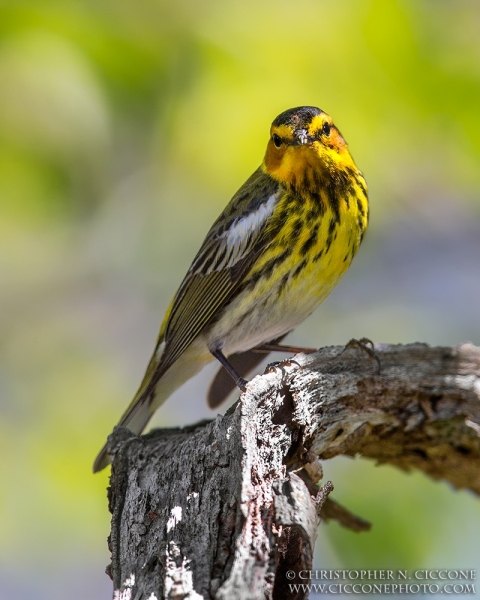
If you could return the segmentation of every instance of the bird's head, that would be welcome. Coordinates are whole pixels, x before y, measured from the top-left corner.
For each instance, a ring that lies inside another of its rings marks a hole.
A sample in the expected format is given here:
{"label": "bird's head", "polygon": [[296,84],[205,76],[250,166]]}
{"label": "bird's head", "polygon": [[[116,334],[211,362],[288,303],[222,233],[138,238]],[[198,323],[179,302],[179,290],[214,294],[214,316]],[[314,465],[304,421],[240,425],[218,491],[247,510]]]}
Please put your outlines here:
{"label": "bird's head", "polygon": [[270,136],[263,165],[264,170],[275,179],[288,186],[300,190],[303,186],[316,185],[342,171],[347,171],[356,168],[345,141],[329,115],[317,108],[308,106],[290,109],[282,113],[273,121],[270,132]]}

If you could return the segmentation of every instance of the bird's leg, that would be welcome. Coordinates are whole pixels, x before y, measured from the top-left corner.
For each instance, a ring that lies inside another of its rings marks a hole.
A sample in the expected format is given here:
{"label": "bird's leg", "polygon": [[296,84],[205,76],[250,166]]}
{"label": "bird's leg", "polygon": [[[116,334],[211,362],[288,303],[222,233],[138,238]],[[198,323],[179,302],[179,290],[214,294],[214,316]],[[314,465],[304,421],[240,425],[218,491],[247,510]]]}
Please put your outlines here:
{"label": "bird's leg", "polygon": [[237,386],[242,392],[246,392],[246,386],[248,382],[240,376],[233,366],[219,349],[214,350],[210,350],[211,354],[219,361],[232,378]]}
{"label": "bird's leg", "polygon": [[253,352],[259,353],[282,352],[290,353],[294,354],[301,353],[312,353],[317,351],[317,349],[313,348],[298,347],[294,346],[278,344],[278,343],[273,342],[269,343],[263,344],[252,349]]}

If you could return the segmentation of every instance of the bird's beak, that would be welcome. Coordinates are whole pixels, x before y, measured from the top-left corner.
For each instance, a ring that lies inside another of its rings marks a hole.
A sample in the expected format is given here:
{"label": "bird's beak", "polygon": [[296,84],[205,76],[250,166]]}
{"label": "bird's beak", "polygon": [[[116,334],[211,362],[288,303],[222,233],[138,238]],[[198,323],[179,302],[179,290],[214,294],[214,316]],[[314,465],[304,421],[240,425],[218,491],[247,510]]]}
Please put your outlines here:
{"label": "bird's beak", "polygon": [[297,145],[305,145],[310,141],[309,138],[308,133],[306,129],[299,129],[294,132],[294,144]]}

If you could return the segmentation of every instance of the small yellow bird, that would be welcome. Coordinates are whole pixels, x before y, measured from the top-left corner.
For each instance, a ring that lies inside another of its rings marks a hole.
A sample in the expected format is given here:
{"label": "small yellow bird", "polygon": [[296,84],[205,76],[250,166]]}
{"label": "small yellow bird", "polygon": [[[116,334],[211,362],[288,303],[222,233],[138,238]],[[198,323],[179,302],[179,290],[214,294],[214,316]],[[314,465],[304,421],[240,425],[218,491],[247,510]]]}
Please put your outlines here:
{"label": "small yellow bird", "polygon": [[[209,402],[212,407],[218,405],[236,384],[244,391],[246,382],[243,378],[260,359],[252,351],[281,349],[279,341],[309,315],[328,295],[348,268],[361,243],[368,224],[368,197],[365,179],[354,163],[344,139],[329,115],[317,108],[307,106],[286,110],[273,121],[264,161],[234,196],[210,230],[165,315],[155,349],[139,389],[119,423],[137,434],[142,432],[155,411],[180,385],[193,376],[207,363],[217,358],[232,378],[230,387],[222,374],[217,377],[210,391]],[[99,471],[110,463],[105,445],[94,462],[94,472]]]}

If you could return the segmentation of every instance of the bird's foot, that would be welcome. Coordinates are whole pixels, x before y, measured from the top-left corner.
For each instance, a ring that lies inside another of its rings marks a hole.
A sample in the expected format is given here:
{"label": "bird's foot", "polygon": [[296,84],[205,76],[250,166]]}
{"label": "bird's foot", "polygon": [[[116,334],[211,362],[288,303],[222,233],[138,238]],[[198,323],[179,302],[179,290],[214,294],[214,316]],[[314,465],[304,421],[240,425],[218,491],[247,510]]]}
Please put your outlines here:
{"label": "bird's foot", "polygon": [[237,386],[242,392],[246,392],[247,386],[249,382],[246,380],[240,377],[235,381],[235,382]]}
{"label": "bird's foot", "polygon": [[265,374],[273,372],[278,368],[288,367],[294,365],[295,365],[301,369],[301,365],[296,361],[292,358],[289,358],[279,362],[280,361],[269,363],[267,366],[265,370]]}
{"label": "bird's foot", "polygon": [[376,361],[378,368],[378,375],[381,371],[381,363],[380,359],[378,355],[375,351],[374,344],[370,339],[364,337],[358,340],[354,338],[348,342],[340,353],[339,356],[344,353],[347,349],[358,348],[362,350],[367,353],[369,357]]}
{"label": "bird's foot", "polygon": [[275,361],[268,364],[265,369],[264,374],[266,374],[274,372],[282,363],[281,361]]}

